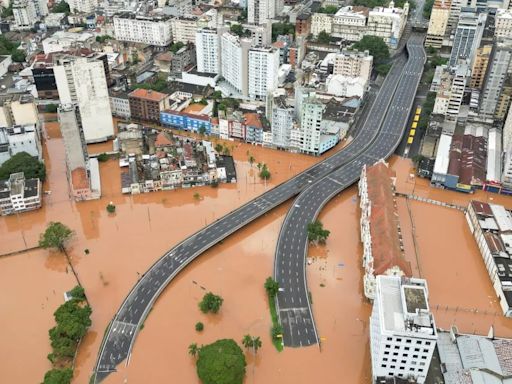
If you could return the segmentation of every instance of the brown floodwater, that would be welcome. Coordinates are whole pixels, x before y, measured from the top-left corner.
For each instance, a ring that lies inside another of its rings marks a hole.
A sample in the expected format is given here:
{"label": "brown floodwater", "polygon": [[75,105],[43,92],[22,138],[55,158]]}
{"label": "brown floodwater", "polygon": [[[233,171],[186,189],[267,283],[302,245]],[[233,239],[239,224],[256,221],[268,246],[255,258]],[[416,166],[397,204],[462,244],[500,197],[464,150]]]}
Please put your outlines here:
{"label": "brown floodwater", "polygon": [[[261,337],[264,345],[255,358],[248,352],[247,383],[299,383],[320,380],[326,383],[368,383],[370,376],[368,321],[371,307],[362,296],[361,248],[359,241],[359,212],[356,189],[352,187],[329,203],[322,212],[321,219],[332,233],[325,247],[311,249],[312,262],[307,269],[315,319],[323,341],[321,350],[318,346],[276,352],[269,338],[270,316],[262,283],[272,274],[275,245],[279,229],[289,204],[274,210],[210,250],[179,275],[157,301],[136,341],[128,368],[124,362],[105,382],[110,383],[170,382],[197,383],[193,361],[186,352],[190,342],[207,343],[223,336],[240,340],[247,332]],[[73,262],[93,308],[93,325],[81,345],[76,364],[74,383],[88,383],[106,326],[140,273],[144,271],[171,246],[203,226],[312,164],[319,159],[241,144],[231,143],[237,164],[238,184],[126,196],[121,194],[119,171],[116,161],[101,162],[102,200],[76,204],[69,201],[65,172],[63,145],[56,124],[49,123],[46,128],[49,136],[45,149],[49,176],[44,190],[52,190],[41,210],[0,219],[0,255],[33,246],[49,221],[61,221],[73,229],[76,235],[69,245]],[[494,323],[498,335],[512,337],[512,324],[500,315],[487,274],[461,212],[398,198],[398,204],[406,251],[417,274],[428,279],[431,303],[439,325],[446,328],[454,321],[462,331],[487,333],[488,327]],[[5,366],[3,379],[7,382],[38,382],[49,367],[46,356],[50,349],[47,331],[53,324],[53,311],[63,302],[62,293],[76,284],[62,256],[40,250],[0,259],[0,277],[5,316],[0,320],[4,330],[0,351]],[[465,205],[471,196],[431,189],[425,181],[407,178],[411,166],[409,161],[395,158],[392,163],[397,172],[399,189],[428,197]],[[197,304],[204,291],[199,286],[222,295],[225,301],[219,315],[206,316],[199,312]],[[258,180],[256,167],[248,165],[248,151],[260,162],[268,163],[273,178],[267,187]],[[477,198],[512,205],[512,198],[478,193]],[[109,215],[104,209],[110,200],[117,206],[116,215]],[[193,329],[197,321],[205,322],[205,330],[200,334]],[[90,146],[92,152],[102,151],[108,144]],[[199,202],[192,197],[195,191],[203,197]],[[6,297],[8,291],[16,292],[18,296]]]}

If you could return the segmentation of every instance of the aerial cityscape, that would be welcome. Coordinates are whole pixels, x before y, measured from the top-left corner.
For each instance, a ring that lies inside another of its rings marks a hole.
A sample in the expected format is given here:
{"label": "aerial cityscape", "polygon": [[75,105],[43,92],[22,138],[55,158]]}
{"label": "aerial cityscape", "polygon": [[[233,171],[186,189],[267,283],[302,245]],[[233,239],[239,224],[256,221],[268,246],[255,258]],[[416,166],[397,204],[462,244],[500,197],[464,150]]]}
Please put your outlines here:
{"label": "aerial cityscape", "polygon": [[2,330],[0,383],[85,384],[168,383],[213,384],[273,383],[426,384],[511,384],[512,378],[512,3],[508,0],[105,0],[0,0],[0,326]]}

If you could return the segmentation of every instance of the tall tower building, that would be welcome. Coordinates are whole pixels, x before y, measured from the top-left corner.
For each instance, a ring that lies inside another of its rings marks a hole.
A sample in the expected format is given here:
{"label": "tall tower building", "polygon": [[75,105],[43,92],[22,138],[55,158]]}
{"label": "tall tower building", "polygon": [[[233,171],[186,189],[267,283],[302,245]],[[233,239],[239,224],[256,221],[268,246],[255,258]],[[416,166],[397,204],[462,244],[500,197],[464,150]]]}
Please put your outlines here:
{"label": "tall tower building", "polygon": [[489,62],[482,88],[482,94],[480,99],[479,112],[482,117],[492,119],[494,116],[504,85],[506,76],[509,69],[512,58],[512,39],[507,39],[501,38],[495,41],[495,42],[489,58]]}
{"label": "tall tower building", "polygon": [[411,377],[415,379],[417,383],[424,384],[437,341],[437,332],[433,316],[429,308],[427,282],[422,279],[395,276],[377,275],[376,293],[370,323],[370,341],[372,365],[372,375],[374,382],[382,378],[397,378],[406,379]]}
{"label": "tall tower building", "polygon": [[217,74],[220,70],[219,59],[219,37],[216,29],[203,28],[197,31],[196,34],[196,59],[198,72],[211,73]]}
{"label": "tall tower building", "polygon": [[251,24],[263,24],[271,19],[275,18],[276,14],[276,7],[283,9],[280,5],[282,3],[278,0],[248,0],[247,6],[248,12],[248,22]]}
{"label": "tall tower building", "polygon": [[443,43],[444,38],[448,27],[448,23],[450,12],[451,0],[436,0],[433,6],[429,22],[425,44],[427,46],[431,46],[435,48],[441,48]]}
{"label": "tall tower building", "polygon": [[259,47],[250,49],[248,61],[249,65],[248,74],[248,90],[250,98],[262,100],[266,99],[268,93],[274,91],[278,86],[279,50],[270,47],[266,48]]}
{"label": "tall tower building", "polygon": [[301,144],[301,151],[308,154],[318,155],[320,149],[321,127],[322,118],[325,105],[318,99],[314,93],[309,95],[309,97],[303,100],[301,108],[301,129],[302,133]]}
{"label": "tall tower building", "polygon": [[272,108],[271,124],[272,138],[272,144],[278,148],[288,148],[290,145],[291,131],[293,127],[294,113],[294,108],[287,104],[285,96],[278,96],[273,99]]}
{"label": "tall tower building", "polygon": [[95,142],[105,141],[114,135],[111,109],[104,67],[104,63],[99,60],[91,58],[62,55],[55,58],[53,69],[61,104],[74,104],[78,105],[81,123],[83,127],[84,135],[86,142],[90,143]]}
{"label": "tall tower building", "polygon": [[248,53],[252,43],[252,39],[248,38],[242,38],[229,32],[224,32],[221,37],[221,73],[224,79],[239,93],[244,96],[248,96]]}
{"label": "tall tower building", "polygon": [[35,6],[34,1],[30,0],[13,0],[12,5],[12,9],[15,22],[14,29],[21,30],[27,30],[32,28],[38,19]]}
{"label": "tall tower building", "polygon": [[477,14],[476,9],[472,8],[464,8],[461,11],[455,33],[449,64],[452,67],[456,66],[460,60],[465,60],[472,66],[476,51],[479,46],[484,30],[486,17],[485,13]]}
{"label": "tall tower building", "polygon": [[72,13],[88,13],[93,12],[98,5],[98,0],[65,0],[68,4]]}

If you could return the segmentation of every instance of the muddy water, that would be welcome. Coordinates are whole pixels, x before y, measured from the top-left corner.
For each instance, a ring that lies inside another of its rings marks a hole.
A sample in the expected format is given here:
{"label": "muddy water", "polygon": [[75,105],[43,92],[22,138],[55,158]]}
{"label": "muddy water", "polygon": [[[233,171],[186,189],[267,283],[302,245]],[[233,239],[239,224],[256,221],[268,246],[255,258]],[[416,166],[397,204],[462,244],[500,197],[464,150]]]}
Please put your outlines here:
{"label": "muddy water", "polygon": [[[372,308],[363,300],[360,263],[359,218],[355,188],[351,188],[326,206],[320,218],[332,233],[325,247],[310,250],[314,261],[307,268],[309,288],[312,294],[314,314],[323,343],[322,348],[288,349],[279,355],[272,347],[268,333],[270,318],[262,285],[265,278],[272,274],[273,253],[278,232],[287,207],[277,209],[228,239],[204,255],[176,279],[157,302],[136,342],[128,369],[122,364],[119,372],[109,377],[108,383],[141,382],[164,382],[197,383],[193,362],[185,351],[191,342],[206,343],[220,337],[232,337],[239,341],[246,332],[263,337],[263,346],[255,359],[248,354],[248,383],[261,383],[334,382],[367,383],[369,375],[368,317]],[[48,124],[47,159],[50,177],[44,188],[53,192],[45,198],[45,207],[36,212],[0,219],[0,254],[33,246],[48,221],[57,220],[69,225],[77,234],[69,246],[74,265],[93,306],[93,324],[80,349],[74,383],[87,383],[106,327],[120,303],[138,277],[170,246],[234,208],[314,163],[318,159],[232,143],[239,176],[239,184],[128,196],[120,195],[119,168],[114,160],[101,164],[103,199],[76,204],[69,201],[65,172],[63,147],[56,124]],[[409,254],[417,246],[416,270],[429,280],[432,304],[439,305],[436,314],[440,325],[447,328],[454,319],[463,331],[472,332],[476,325],[486,333],[489,321],[495,321],[500,336],[512,336],[511,324],[500,316],[474,315],[461,309],[472,305],[487,311],[496,310],[490,285],[475,244],[466,228],[461,213],[413,202],[410,206],[416,234],[409,221],[408,237],[405,241]],[[36,368],[32,371],[8,370],[7,382],[36,382],[48,367],[46,356],[49,350],[47,332],[53,323],[52,313],[61,302],[62,292],[75,284],[61,256],[39,252],[0,259],[0,275],[12,291],[26,283],[28,279],[19,279],[28,270],[38,270],[30,275],[30,288],[41,287],[41,293],[56,291],[55,300],[42,309],[40,292],[26,300],[8,300],[9,316],[4,317],[4,329],[16,329],[29,302],[31,324],[22,327],[32,332],[7,333],[12,339],[0,344],[0,355]],[[423,180],[408,179],[409,161],[393,160],[400,186],[432,198],[466,204],[468,196],[429,188]],[[203,292],[200,286],[221,294],[225,300],[221,313],[216,316],[203,316],[196,307]],[[268,163],[273,176],[267,187],[258,180],[256,167],[247,163],[248,151],[260,162]],[[39,341],[23,359],[11,355],[12,345],[30,345],[32,338]],[[407,227],[408,206],[399,200],[400,221]],[[112,200],[118,208],[115,215],[106,214],[105,205]],[[195,332],[194,325],[198,320],[206,324],[202,335]],[[483,195],[484,199],[504,200],[510,207],[512,199]],[[450,224],[449,228],[431,225],[437,219]],[[460,310],[443,310],[443,306],[460,305]],[[200,202],[192,198],[195,191],[201,194]],[[458,286],[451,278],[457,276]]]}

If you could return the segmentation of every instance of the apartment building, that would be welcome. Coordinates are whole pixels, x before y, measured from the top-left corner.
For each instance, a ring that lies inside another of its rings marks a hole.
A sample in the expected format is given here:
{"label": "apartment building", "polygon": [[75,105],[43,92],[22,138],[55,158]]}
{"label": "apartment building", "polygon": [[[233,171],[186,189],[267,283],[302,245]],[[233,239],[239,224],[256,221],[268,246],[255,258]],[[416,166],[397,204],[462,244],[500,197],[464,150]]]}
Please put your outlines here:
{"label": "apartment building", "polygon": [[329,34],[332,34],[333,16],[325,13],[314,13],[311,18],[311,32],[314,37],[317,37],[319,33],[323,31]]}
{"label": "apartment building", "polygon": [[133,91],[128,95],[129,99],[131,118],[133,119],[158,123],[160,120],[160,113],[169,107],[169,95],[155,91],[143,89],[140,88]]}
{"label": "apartment building", "polygon": [[332,19],[332,35],[336,37],[355,42],[361,40],[367,31],[367,25],[369,14],[369,9],[365,7],[355,6],[347,6],[339,9]]}
{"label": "apartment building", "polygon": [[294,126],[294,107],[288,103],[285,96],[278,96],[273,98],[272,107],[271,123],[272,141],[272,145],[278,148],[289,148],[291,136],[291,132]]}
{"label": "apartment building", "polygon": [[273,91],[278,87],[279,52],[276,48],[264,48],[256,47],[250,49],[248,53],[248,94],[251,99],[265,100],[268,94]]}
{"label": "apartment building", "polygon": [[373,62],[373,58],[368,51],[363,52],[351,51],[343,51],[335,56],[333,70],[333,75],[338,75],[355,78],[361,78],[366,85],[370,79]]}
{"label": "apartment building", "polygon": [[60,104],[77,104],[80,115],[80,122],[83,129],[86,142],[91,143],[96,142],[105,141],[114,136],[114,131],[107,84],[104,65],[104,61],[93,58],[66,55],[58,55],[54,57],[54,64],[53,69],[59,95]]}
{"label": "apartment building", "polygon": [[100,198],[101,194],[101,186],[99,172],[99,168],[97,159],[89,159],[85,137],[83,128],[81,124],[81,117],[77,106],[70,104],[65,105],[61,104],[58,111],[58,118],[65,149],[67,174],[70,190],[70,197],[77,201],[88,200]]}
{"label": "apartment building", "polygon": [[495,21],[495,36],[499,38],[504,37],[504,38],[512,36],[512,9],[498,9],[496,14]]}
{"label": "apartment building", "polygon": [[505,317],[512,317],[512,250],[510,245],[512,244],[512,214],[501,205],[490,204],[473,200],[470,203],[466,212],[466,217],[469,228],[475,239],[480,250],[481,255],[495,291]]}
{"label": "apartment building", "polygon": [[124,119],[130,119],[131,115],[129,99],[128,94],[124,92],[119,93],[112,93],[110,96],[110,103],[112,115],[115,116],[120,117]]}
{"label": "apartment building", "polygon": [[405,28],[409,11],[409,2],[404,3],[404,8],[395,8],[392,0],[388,8],[382,7],[377,7],[370,11],[368,17],[367,29],[366,34],[374,36],[381,37],[388,46],[395,50],[398,46],[399,41]]}
{"label": "apartment building", "polygon": [[468,61],[472,67],[475,53],[480,44],[484,30],[486,19],[486,13],[477,13],[475,8],[463,8],[459,16],[454,38],[449,64],[452,67],[458,64],[459,60]]}
{"label": "apartment building", "polygon": [[219,57],[220,47],[220,40],[216,29],[203,28],[196,32],[196,54],[197,68],[198,72],[211,73],[216,74],[220,72],[220,61]]}
{"label": "apartment building", "polygon": [[310,95],[302,102],[301,109],[301,125],[302,137],[300,150],[304,153],[315,155],[319,155],[320,153],[321,125],[323,113],[325,106],[315,95]]}
{"label": "apartment building", "polygon": [[85,14],[91,13],[95,11],[99,4],[99,0],[65,0],[68,4],[72,13],[87,13]]}
{"label": "apartment building", "polygon": [[42,190],[41,181],[38,179],[25,179],[23,172],[11,174],[8,180],[4,180],[0,181],[0,215],[3,216],[34,210],[40,208],[42,203]]}
{"label": "apartment building", "polygon": [[279,0],[247,0],[247,10],[248,22],[251,24],[263,24],[267,22],[275,17],[282,7]]}
{"label": "apartment building", "polygon": [[431,13],[427,34],[425,42],[425,46],[429,46],[440,49],[442,47],[445,36],[447,31],[450,12],[451,0],[435,0]]}
{"label": "apartment building", "polygon": [[474,89],[481,89],[483,84],[489,61],[493,45],[488,45],[486,44],[477,49],[471,73],[470,87]]}
{"label": "apartment building", "polygon": [[114,35],[117,40],[164,47],[168,45],[172,42],[172,33],[171,18],[164,16],[147,16],[137,15],[130,13],[125,13],[114,17]]}
{"label": "apartment building", "polygon": [[33,124],[16,126],[8,127],[0,127],[0,165],[18,153],[25,152],[32,156],[41,160],[42,158],[42,149],[39,131],[37,125]]}
{"label": "apartment building", "polygon": [[13,26],[15,30],[30,30],[35,24],[39,19],[36,13],[34,2],[40,0],[12,0],[12,10],[15,22]]}
{"label": "apartment building", "polygon": [[437,67],[433,83],[435,83],[437,90],[433,113],[447,116],[452,119],[457,119],[460,109],[470,74],[470,72],[467,64],[460,64],[452,70],[445,65]]}
{"label": "apartment building", "polygon": [[248,53],[253,41],[249,38],[242,38],[229,32],[224,32],[221,37],[221,74],[225,80],[235,91],[243,96],[248,96]]}
{"label": "apartment building", "polygon": [[39,122],[37,107],[31,94],[14,93],[12,94],[4,94],[0,95],[0,127],[22,126],[27,125],[32,125],[37,126]]}
{"label": "apartment building", "polygon": [[370,322],[370,346],[373,382],[380,382],[376,379],[414,379],[417,384],[424,384],[438,337],[434,318],[428,303],[428,288],[425,279],[380,275],[376,279],[376,292]]}
{"label": "apartment building", "polygon": [[363,167],[358,185],[360,199],[361,215],[360,223],[361,231],[361,240],[363,247],[362,264],[365,270],[363,282],[365,296],[370,300],[374,300],[376,293],[376,275],[403,276],[412,277],[412,267],[405,258],[402,235],[395,197],[395,185],[396,175],[383,160],[369,167]]}
{"label": "apartment building", "polygon": [[483,118],[494,119],[500,97],[505,83],[505,79],[509,70],[512,59],[512,35],[511,38],[499,38],[494,44],[489,58],[489,62],[482,88],[482,97],[480,98],[479,113]]}
{"label": "apartment building", "polygon": [[191,16],[184,16],[171,19],[171,26],[173,43],[174,42],[191,43],[195,43],[196,39],[196,35],[198,26],[197,17]]}

